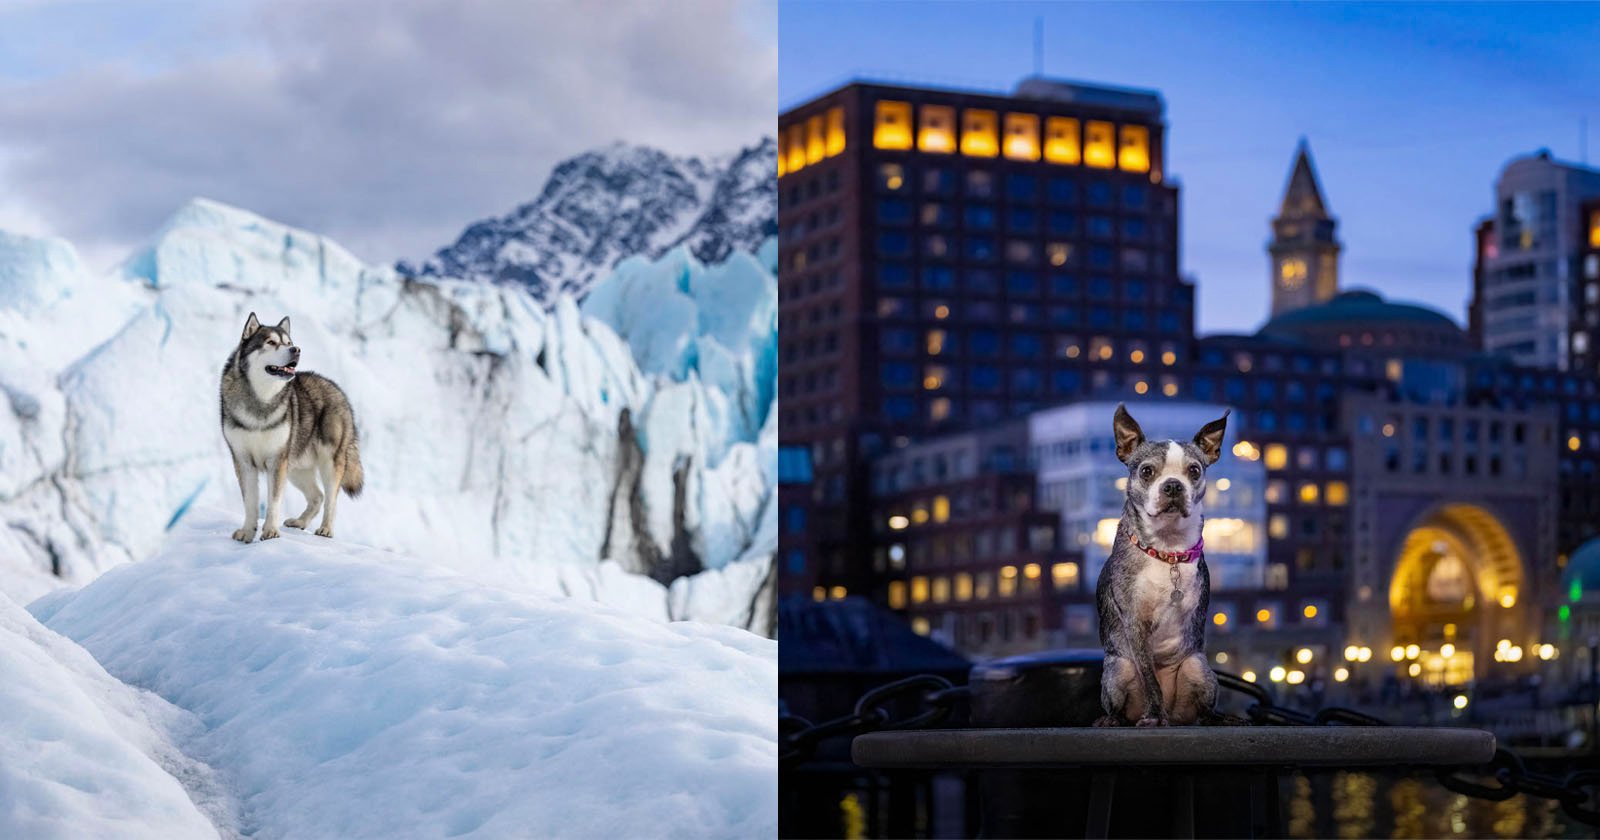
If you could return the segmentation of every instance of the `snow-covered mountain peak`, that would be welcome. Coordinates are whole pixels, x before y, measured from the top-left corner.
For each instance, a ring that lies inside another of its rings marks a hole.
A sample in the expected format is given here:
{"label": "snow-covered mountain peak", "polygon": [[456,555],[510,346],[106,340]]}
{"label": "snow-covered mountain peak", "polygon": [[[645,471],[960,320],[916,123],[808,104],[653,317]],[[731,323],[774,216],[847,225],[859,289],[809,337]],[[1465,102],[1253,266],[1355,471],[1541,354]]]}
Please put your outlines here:
{"label": "snow-covered mountain peak", "polygon": [[721,262],[735,251],[752,251],[776,232],[776,142],[764,137],[756,145],[727,154],[705,157],[671,155],[658,149],[618,141],[556,164],[538,197],[501,217],[473,223],[455,242],[418,267],[402,262],[397,269],[406,276],[445,277],[524,286],[537,299],[548,302],[560,291],[579,298],[623,258],[636,254],[656,258],[681,245],[705,263]]}

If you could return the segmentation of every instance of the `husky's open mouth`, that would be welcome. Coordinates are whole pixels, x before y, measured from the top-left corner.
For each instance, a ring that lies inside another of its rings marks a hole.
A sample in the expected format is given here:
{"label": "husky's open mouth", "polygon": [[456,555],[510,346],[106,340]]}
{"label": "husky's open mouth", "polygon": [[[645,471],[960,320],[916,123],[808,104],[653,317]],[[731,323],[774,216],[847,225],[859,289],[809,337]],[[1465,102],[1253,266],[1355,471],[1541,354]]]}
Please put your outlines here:
{"label": "husky's open mouth", "polygon": [[265,371],[270,375],[285,379],[290,379],[294,377],[296,373],[296,366],[293,364],[285,366],[277,366],[269,365],[265,366]]}

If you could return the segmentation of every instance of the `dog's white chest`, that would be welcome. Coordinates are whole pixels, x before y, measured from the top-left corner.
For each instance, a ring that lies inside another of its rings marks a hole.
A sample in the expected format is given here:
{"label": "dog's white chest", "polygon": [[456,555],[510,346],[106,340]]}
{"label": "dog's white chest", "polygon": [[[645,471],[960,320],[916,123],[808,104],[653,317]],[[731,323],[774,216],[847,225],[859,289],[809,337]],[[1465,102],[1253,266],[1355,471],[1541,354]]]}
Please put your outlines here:
{"label": "dog's white chest", "polygon": [[[1152,558],[1147,560],[1134,581],[1134,598],[1136,614],[1150,623],[1150,632],[1146,641],[1153,659],[1159,664],[1175,661],[1183,652],[1186,634],[1199,603],[1198,563],[1169,564]],[[1181,599],[1174,601],[1174,569],[1177,574],[1176,590],[1182,594]]]}
{"label": "dog's white chest", "polygon": [[224,429],[225,437],[235,455],[239,460],[261,469],[265,469],[287,448],[290,434],[290,423],[286,420],[273,427],[259,430],[229,426]]}

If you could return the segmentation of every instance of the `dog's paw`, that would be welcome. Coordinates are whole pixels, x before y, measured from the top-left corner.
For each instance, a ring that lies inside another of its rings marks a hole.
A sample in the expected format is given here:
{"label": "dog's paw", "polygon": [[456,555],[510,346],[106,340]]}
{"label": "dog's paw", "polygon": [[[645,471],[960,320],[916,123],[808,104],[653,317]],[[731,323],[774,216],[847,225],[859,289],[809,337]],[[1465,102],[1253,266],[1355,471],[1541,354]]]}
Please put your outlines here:
{"label": "dog's paw", "polygon": [[276,527],[269,525],[262,528],[260,537],[263,541],[280,537],[279,531]]}
{"label": "dog's paw", "polygon": [[1122,725],[1122,721],[1117,717],[1110,715],[1105,715],[1096,720],[1093,724],[1094,727],[1116,727]]}
{"label": "dog's paw", "polygon": [[322,537],[327,537],[331,538],[333,534],[332,527],[324,525],[315,530],[315,534]]}
{"label": "dog's paw", "polygon": [[306,523],[303,519],[297,518],[292,518],[284,521],[283,526],[303,530],[304,530]]}
{"label": "dog's paw", "polygon": [[247,543],[253,540],[256,532],[254,528],[246,528],[242,527],[233,532],[232,538],[243,543]]}
{"label": "dog's paw", "polygon": [[1162,717],[1144,717],[1137,721],[1136,726],[1141,727],[1164,727],[1169,725],[1168,721]]}

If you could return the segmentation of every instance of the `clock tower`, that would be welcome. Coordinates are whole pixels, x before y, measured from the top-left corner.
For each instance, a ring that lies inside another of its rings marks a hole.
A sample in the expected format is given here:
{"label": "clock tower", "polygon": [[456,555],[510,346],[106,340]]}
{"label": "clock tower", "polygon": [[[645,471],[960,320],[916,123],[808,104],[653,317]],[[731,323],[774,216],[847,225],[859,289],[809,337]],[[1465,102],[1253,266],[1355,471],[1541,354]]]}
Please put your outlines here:
{"label": "clock tower", "polygon": [[1272,283],[1272,316],[1329,300],[1338,293],[1338,264],[1341,247],[1335,236],[1337,220],[1329,214],[1312,164],[1307,142],[1302,138],[1278,214],[1272,221],[1272,238],[1268,245]]}

